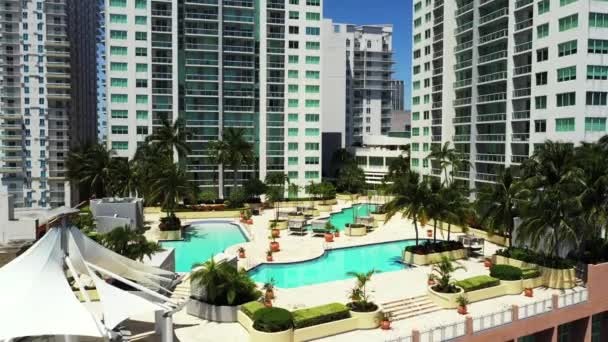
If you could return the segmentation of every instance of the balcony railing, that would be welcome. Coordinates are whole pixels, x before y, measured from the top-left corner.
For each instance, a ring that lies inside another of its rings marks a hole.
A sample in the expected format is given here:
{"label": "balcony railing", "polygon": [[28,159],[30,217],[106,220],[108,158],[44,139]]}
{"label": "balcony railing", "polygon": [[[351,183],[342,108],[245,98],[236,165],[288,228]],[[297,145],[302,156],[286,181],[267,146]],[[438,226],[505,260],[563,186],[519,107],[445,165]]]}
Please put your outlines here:
{"label": "balcony railing", "polygon": [[521,163],[525,161],[525,160],[529,158],[529,156],[525,155],[512,155],[511,160],[512,163]]}
{"label": "balcony railing", "polygon": [[457,141],[461,142],[466,141],[470,141],[470,135],[468,134],[465,134],[461,135],[454,135],[453,137],[453,141]]}
{"label": "balcony railing", "polygon": [[515,4],[515,8],[518,9],[525,6],[530,4],[533,3],[533,0],[517,0]]}
{"label": "balcony railing", "polygon": [[531,94],[531,88],[525,88],[521,89],[515,89],[513,92],[513,97],[523,97],[530,96]]}
{"label": "balcony railing", "polygon": [[520,75],[524,74],[531,73],[532,69],[531,63],[530,65],[526,65],[514,68],[513,71],[514,75]]}
{"label": "balcony railing", "polygon": [[525,142],[529,141],[530,134],[528,133],[514,133],[516,134],[512,134],[512,141],[515,142]]}
{"label": "balcony railing", "polygon": [[454,82],[454,88],[459,88],[469,86],[472,84],[472,79],[469,78],[469,79],[462,80]]}
{"label": "balcony railing", "polygon": [[526,110],[522,111],[514,111],[512,114],[512,119],[515,120],[522,120],[529,119],[530,117],[530,112],[529,110]]}
{"label": "balcony railing", "polygon": [[453,102],[454,107],[455,106],[470,105],[471,103],[471,99],[470,97],[468,98],[455,99]]}
{"label": "balcony railing", "polygon": [[455,124],[464,123],[470,123],[471,121],[471,117],[469,116],[462,116],[458,117],[454,117],[453,119],[453,123]]}
{"label": "balcony railing", "polygon": [[530,19],[523,20],[516,23],[515,24],[515,31],[519,31],[533,26],[533,19],[530,18]]}
{"label": "balcony railing", "polygon": [[506,99],[506,93],[504,92],[499,92],[501,93],[497,93],[482,95],[478,96],[477,100],[481,103],[482,102],[488,102],[501,101]]}
{"label": "balcony railing", "polygon": [[458,16],[468,12],[469,11],[470,11],[473,9],[474,3],[472,0],[471,2],[465,5],[460,7],[456,10],[455,11],[455,15]]}
{"label": "balcony railing", "polygon": [[506,80],[507,76],[507,72],[506,71],[503,71],[494,73],[490,74],[484,75],[479,76],[478,81],[478,83],[482,83],[495,81],[500,80]]}
{"label": "balcony railing", "polygon": [[459,34],[473,28],[473,21],[469,21],[469,22],[462,24],[458,26],[457,27],[454,32],[456,33],[454,34]]}
{"label": "balcony railing", "polygon": [[479,38],[479,44],[484,44],[488,43],[507,37],[508,33],[508,29],[504,29],[497,31],[483,36]]}
{"label": "balcony railing", "polygon": [[505,141],[505,134],[478,134],[476,137],[477,141]]}
{"label": "balcony railing", "polygon": [[482,154],[478,153],[476,156],[476,160],[478,161],[487,162],[492,162],[501,163],[505,162],[505,155],[503,154]]}
{"label": "balcony railing", "polygon": [[523,43],[516,45],[515,46],[515,53],[520,53],[525,52],[532,49],[532,41],[530,41],[528,42]]}
{"label": "balcony railing", "polygon": [[477,121],[479,122],[498,121],[502,121],[506,120],[506,113],[490,113],[488,114],[481,114],[477,115]]}
{"label": "balcony railing", "polygon": [[454,49],[455,52],[458,52],[463,50],[468,49],[472,47],[473,42],[472,40],[456,45],[456,47]]}
{"label": "balcony railing", "polygon": [[457,70],[469,67],[473,66],[472,65],[472,59],[470,59],[458,63],[454,65],[454,69]]}
{"label": "balcony railing", "polygon": [[[476,174],[476,179],[478,180],[492,182],[496,182],[498,177],[496,174],[477,173]],[[498,325],[494,325],[491,327],[496,326]],[[506,324],[507,323],[502,323],[502,324]],[[502,325],[501,324],[497,324],[500,325]]]}
{"label": "balcony railing", "polygon": [[497,10],[486,15],[485,15],[479,19],[479,23],[482,24],[493,20],[500,17],[509,15],[508,14],[508,9],[506,8],[502,8],[498,10]]}

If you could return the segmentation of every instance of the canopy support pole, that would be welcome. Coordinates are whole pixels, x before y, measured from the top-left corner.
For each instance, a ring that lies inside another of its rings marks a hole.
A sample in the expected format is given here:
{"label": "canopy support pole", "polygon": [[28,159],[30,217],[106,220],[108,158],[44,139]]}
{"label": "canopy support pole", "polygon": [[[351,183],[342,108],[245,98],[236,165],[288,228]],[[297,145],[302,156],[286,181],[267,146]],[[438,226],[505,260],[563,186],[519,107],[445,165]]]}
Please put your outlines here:
{"label": "canopy support pole", "polygon": [[160,335],[161,342],[173,342],[173,323],[172,316],[171,312],[155,311],[155,332]]}

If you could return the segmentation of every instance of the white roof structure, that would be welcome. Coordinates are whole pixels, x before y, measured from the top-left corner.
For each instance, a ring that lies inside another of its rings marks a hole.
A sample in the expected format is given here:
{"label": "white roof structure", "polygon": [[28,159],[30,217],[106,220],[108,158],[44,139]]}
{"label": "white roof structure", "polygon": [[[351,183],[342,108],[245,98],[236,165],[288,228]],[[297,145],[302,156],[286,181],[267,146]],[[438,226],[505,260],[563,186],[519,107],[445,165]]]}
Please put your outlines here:
{"label": "white roof structure", "polygon": [[[141,264],[108,250],[87,237],[76,228],[71,228],[53,228],[41,239],[20,256],[0,269],[0,283],[2,287],[0,294],[0,302],[3,308],[0,312],[0,341],[27,336],[56,335],[67,335],[99,337],[110,337],[110,331],[130,316],[147,312],[163,311],[168,312],[178,305],[156,291],[170,292],[164,289],[174,280],[175,274]],[[92,279],[98,293],[102,310],[101,316],[90,310],[90,299],[80,279],[84,275]],[[118,280],[146,293],[158,301],[152,301],[108,284],[100,275]],[[73,277],[86,303],[80,303],[67,280],[67,276]]]}

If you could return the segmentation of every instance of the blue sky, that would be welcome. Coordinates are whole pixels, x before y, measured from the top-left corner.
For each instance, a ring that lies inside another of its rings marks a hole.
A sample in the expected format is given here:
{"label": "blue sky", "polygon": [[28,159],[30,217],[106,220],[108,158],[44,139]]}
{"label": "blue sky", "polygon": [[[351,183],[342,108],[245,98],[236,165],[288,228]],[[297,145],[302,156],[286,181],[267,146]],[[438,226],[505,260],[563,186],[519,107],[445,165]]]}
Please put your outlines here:
{"label": "blue sky", "polygon": [[411,15],[412,5],[411,0],[324,0],[324,17],[333,19],[334,22],[360,24],[392,24],[394,33],[393,40],[393,46],[396,61],[394,78],[406,80],[406,108],[410,108],[411,62],[411,28],[412,22]]}

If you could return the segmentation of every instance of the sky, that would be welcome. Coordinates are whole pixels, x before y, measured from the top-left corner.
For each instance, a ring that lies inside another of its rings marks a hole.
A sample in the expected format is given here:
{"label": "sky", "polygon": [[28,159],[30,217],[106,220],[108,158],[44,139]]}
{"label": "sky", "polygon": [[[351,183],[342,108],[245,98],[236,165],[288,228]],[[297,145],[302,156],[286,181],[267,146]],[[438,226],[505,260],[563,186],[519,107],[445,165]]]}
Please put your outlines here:
{"label": "sky", "polygon": [[331,18],[334,22],[358,24],[393,24],[393,50],[395,53],[395,73],[393,78],[405,80],[405,89],[406,108],[410,108],[411,96],[411,32],[412,20],[411,16],[412,6],[412,0],[324,0],[324,18]]}

